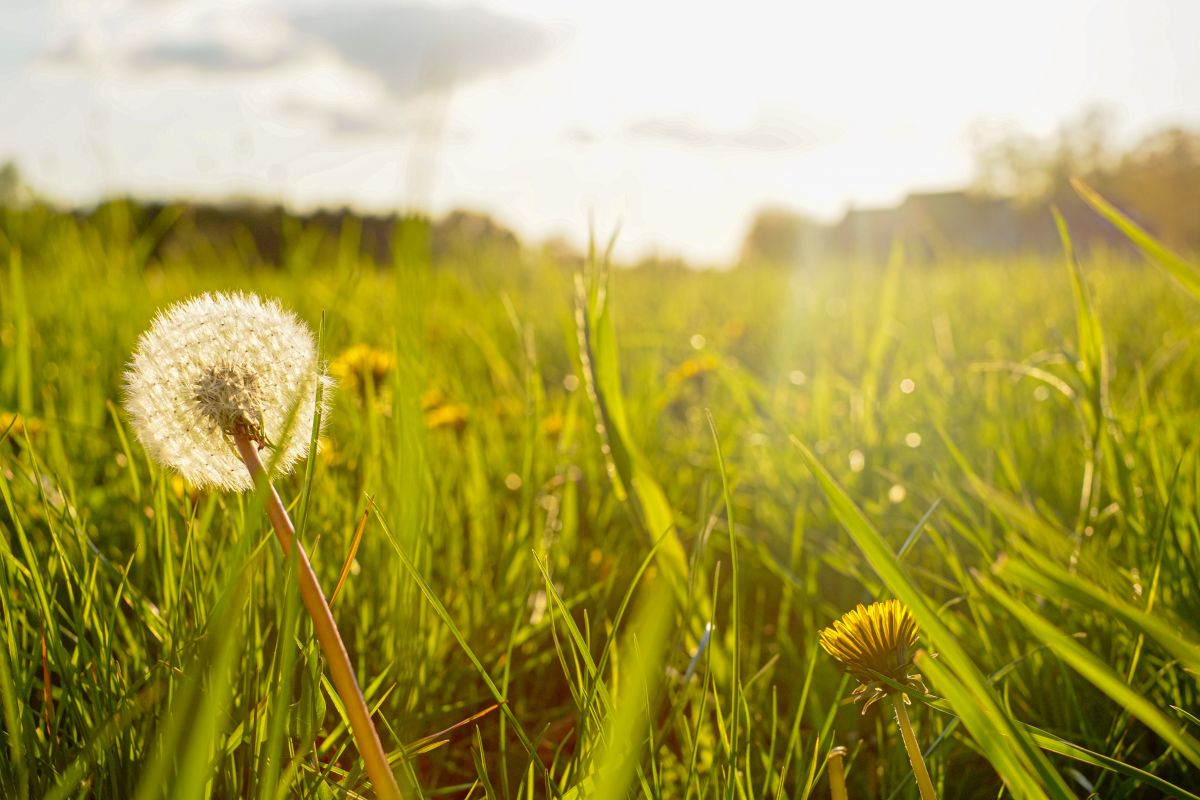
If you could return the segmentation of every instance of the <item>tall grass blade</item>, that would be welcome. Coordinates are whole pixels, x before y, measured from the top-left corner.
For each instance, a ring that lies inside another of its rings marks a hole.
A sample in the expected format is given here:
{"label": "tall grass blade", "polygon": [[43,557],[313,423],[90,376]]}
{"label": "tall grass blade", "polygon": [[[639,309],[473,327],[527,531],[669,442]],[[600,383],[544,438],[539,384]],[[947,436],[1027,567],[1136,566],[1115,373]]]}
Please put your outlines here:
{"label": "tall grass blade", "polygon": [[1162,268],[1196,299],[1200,299],[1200,268],[1186,260],[1164,245],[1081,180],[1073,179],[1072,186],[1084,201],[1126,235],[1149,260]]}
{"label": "tall grass blade", "polygon": [[1120,706],[1127,709],[1178,751],[1181,755],[1195,766],[1200,767],[1200,743],[1189,735],[1180,731],[1178,724],[1143,696],[1129,687],[1117,672],[1076,641],[985,578],[981,578],[979,582],[984,591],[1016,618],[1035,636],[1067,663]]}

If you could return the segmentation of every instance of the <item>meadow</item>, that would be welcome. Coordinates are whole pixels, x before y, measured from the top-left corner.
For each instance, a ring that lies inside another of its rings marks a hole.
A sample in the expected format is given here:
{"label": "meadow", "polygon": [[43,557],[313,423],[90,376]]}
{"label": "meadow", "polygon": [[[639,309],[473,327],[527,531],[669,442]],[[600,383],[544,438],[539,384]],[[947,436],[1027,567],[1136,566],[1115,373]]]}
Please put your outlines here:
{"label": "meadow", "polygon": [[918,790],[888,707],[853,703],[854,682],[818,644],[818,631],[858,603],[896,596],[911,608],[922,630],[917,664],[929,693],[911,692],[910,714],[940,797],[1195,797],[1200,791],[1200,458],[1199,300],[1188,264],[1143,242],[1164,269],[1132,250],[994,260],[964,254],[796,269],[762,263],[726,272],[606,268],[602,247],[578,270],[540,251],[470,252],[436,261],[419,235],[382,265],[360,254],[352,228],[326,246],[297,228],[278,267],[199,238],[164,255],[154,245],[173,218],[139,231],[118,202],[86,220],[40,208],[3,211],[0,268],[0,796],[49,798],[348,797],[372,795],[258,494],[203,493],[146,459],[121,408],[121,375],[135,342],[160,307],[203,291],[251,291],[278,298],[314,327],[339,388],[318,451],[299,472],[276,480],[335,612],[406,798],[829,798],[829,750],[843,745],[849,797],[916,798]]}

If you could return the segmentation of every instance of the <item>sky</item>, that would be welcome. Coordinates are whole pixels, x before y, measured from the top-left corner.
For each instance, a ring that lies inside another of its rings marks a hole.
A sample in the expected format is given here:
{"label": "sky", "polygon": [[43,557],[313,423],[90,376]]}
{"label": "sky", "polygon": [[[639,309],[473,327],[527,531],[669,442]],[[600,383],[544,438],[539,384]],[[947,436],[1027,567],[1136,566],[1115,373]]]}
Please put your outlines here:
{"label": "sky", "polygon": [[834,221],[850,206],[890,205],[912,191],[958,187],[973,177],[972,131],[991,125],[1043,136],[1098,104],[1113,111],[1124,144],[1169,124],[1200,125],[1200,3],[1193,0],[1012,0],[1001,4],[953,0],[780,2],[485,0],[470,2],[347,0],[0,0],[0,160],[16,161],[30,185],[58,201],[85,204],[115,192],[151,199],[252,197],[304,207],[349,205],[366,210],[483,210],[533,243],[553,236],[580,245],[592,229],[603,239],[619,226],[617,256],[628,261],[652,254],[720,265],[735,258],[752,216],[763,207],[781,207]]}

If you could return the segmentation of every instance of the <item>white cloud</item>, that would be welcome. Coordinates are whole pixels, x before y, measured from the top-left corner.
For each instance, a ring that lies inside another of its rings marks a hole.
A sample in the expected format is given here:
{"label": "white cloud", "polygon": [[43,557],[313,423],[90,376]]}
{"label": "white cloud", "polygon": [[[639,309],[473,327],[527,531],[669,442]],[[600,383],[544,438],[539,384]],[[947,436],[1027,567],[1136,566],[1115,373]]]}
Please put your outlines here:
{"label": "white cloud", "polygon": [[236,73],[270,70],[296,60],[296,54],[283,50],[264,53],[248,48],[240,48],[232,44],[214,39],[197,39],[191,40],[162,42],[134,51],[128,56],[126,63],[136,71],[145,73],[161,69],[182,68],[199,72]]}
{"label": "white cloud", "polygon": [[377,77],[395,99],[406,99],[431,91],[440,90],[536,62],[549,53],[553,44],[544,30],[536,24],[475,7],[445,7],[421,4],[372,3],[339,5],[293,15],[290,20],[296,29],[323,43],[347,63]]}
{"label": "white cloud", "polygon": [[370,2],[324,5],[300,11],[277,11],[268,6],[241,8],[213,0],[196,4],[148,3],[117,5],[117,11],[88,17],[74,25],[68,16],[56,43],[44,55],[45,62],[60,68],[120,70],[130,79],[150,79],[165,71],[187,71],[200,75],[265,74],[287,66],[318,63],[325,57],[379,82],[392,100],[404,101],[428,92],[448,89],[539,61],[553,49],[553,42],[540,24],[473,6],[445,6],[413,3]]}

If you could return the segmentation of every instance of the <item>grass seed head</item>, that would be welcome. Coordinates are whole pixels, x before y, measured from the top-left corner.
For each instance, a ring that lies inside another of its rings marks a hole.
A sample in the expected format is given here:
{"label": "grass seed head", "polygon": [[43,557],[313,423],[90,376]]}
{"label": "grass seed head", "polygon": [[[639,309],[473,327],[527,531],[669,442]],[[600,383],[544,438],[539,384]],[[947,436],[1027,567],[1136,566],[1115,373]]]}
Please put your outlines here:
{"label": "grass seed head", "polygon": [[921,687],[919,675],[911,674],[913,647],[917,640],[918,626],[909,609],[897,599],[865,605],[860,604],[819,633],[821,646],[861,683],[855,694],[868,699],[864,709],[877,699],[895,691],[894,687],[879,679],[880,674],[899,684]]}
{"label": "grass seed head", "polygon": [[[176,471],[197,487],[244,491],[253,487],[251,476],[227,438],[237,426],[246,426],[259,441],[278,448],[277,471],[287,473],[306,455],[316,409],[315,402],[318,386],[324,386],[320,412],[325,418],[331,381],[321,375],[312,330],[274,300],[266,301],[252,294],[204,294],[164,309],[140,339],[125,373],[125,405],[136,435],[153,459]],[[284,430],[294,403],[296,411],[289,430]]]}

